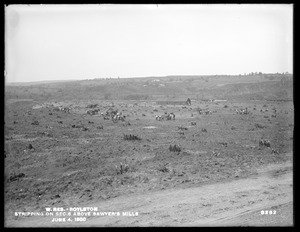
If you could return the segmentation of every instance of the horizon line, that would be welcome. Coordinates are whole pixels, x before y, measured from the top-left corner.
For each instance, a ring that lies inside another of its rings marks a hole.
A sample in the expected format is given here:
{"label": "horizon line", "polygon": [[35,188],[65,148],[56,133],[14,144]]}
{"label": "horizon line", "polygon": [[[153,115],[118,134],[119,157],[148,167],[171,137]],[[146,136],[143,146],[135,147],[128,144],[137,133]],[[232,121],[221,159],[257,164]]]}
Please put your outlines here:
{"label": "horizon line", "polygon": [[95,78],[75,79],[70,79],[44,80],[23,81],[11,82],[13,81],[5,81],[5,84],[30,83],[55,82],[65,82],[78,81],[95,80],[99,80],[116,79],[120,79],[149,78],[156,78],[175,77],[180,77],[178,76],[187,77],[191,77],[210,76],[249,76],[249,74],[257,75],[268,75],[273,74],[288,75],[292,75],[294,74],[289,72],[263,73],[259,74],[260,72],[249,72],[251,73],[237,74],[198,74],[188,75],[174,74],[158,76],[157,75],[151,76],[152,75],[147,76],[143,76],[125,77],[103,77]]}

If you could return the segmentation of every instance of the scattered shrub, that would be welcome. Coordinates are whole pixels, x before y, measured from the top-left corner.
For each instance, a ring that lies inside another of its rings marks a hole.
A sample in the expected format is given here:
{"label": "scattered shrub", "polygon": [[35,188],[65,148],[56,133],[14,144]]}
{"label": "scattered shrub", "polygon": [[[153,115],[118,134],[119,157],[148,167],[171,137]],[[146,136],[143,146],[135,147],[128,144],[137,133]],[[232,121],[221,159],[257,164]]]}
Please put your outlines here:
{"label": "scattered shrub", "polygon": [[20,173],[20,174],[15,175],[17,174],[13,174],[12,177],[11,175],[7,181],[8,182],[16,181],[17,180],[26,176],[25,175],[24,173]]}
{"label": "scattered shrub", "polygon": [[228,143],[227,145],[227,142],[220,142],[219,144],[223,145],[223,146],[227,147]]}
{"label": "scattered shrub", "polygon": [[81,125],[72,125],[72,128],[83,128],[85,126]]}
{"label": "scattered shrub", "polygon": [[262,147],[263,146],[270,147],[270,141],[268,140],[261,139],[259,142],[259,146]]}
{"label": "scattered shrub", "polygon": [[125,161],[124,165],[121,161],[119,165],[116,165],[117,175],[122,175],[124,173],[129,171],[129,166]]}
{"label": "scattered shrub", "polygon": [[170,145],[169,147],[169,151],[176,152],[181,152],[181,148],[177,145],[172,145],[174,146]]}
{"label": "scattered shrub", "polygon": [[127,135],[129,134],[124,134],[123,137],[124,140],[141,140],[141,138],[135,135],[130,135],[132,134]]}
{"label": "scattered shrub", "polygon": [[170,171],[166,166],[168,165],[166,164],[163,165],[158,167],[158,171],[163,172],[165,173]]}
{"label": "scattered shrub", "polygon": [[266,127],[258,123],[255,123],[255,127],[259,129],[264,129]]}

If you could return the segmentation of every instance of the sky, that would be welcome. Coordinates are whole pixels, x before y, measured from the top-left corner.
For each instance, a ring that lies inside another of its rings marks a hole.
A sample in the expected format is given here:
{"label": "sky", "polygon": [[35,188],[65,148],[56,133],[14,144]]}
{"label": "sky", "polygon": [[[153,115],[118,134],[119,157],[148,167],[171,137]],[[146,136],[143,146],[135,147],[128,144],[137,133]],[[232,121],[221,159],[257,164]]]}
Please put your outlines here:
{"label": "sky", "polygon": [[5,74],[6,82],[24,82],[54,80],[72,80],[102,78],[118,78],[176,75],[235,75],[253,72],[273,73],[280,72],[286,72],[293,73],[293,4],[235,4],[159,5],[119,5],[102,4],[100,5],[10,5],[5,7]]}

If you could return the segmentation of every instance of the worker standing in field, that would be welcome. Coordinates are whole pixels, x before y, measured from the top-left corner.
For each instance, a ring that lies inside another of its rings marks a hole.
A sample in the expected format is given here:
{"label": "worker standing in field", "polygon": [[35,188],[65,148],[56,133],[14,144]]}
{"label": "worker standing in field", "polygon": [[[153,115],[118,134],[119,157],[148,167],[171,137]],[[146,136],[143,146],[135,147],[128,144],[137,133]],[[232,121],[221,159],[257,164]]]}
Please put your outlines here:
{"label": "worker standing in field", "polygon": [[188,104],[186,105],[191,105],[191,101],[189,97],[186,102]]}

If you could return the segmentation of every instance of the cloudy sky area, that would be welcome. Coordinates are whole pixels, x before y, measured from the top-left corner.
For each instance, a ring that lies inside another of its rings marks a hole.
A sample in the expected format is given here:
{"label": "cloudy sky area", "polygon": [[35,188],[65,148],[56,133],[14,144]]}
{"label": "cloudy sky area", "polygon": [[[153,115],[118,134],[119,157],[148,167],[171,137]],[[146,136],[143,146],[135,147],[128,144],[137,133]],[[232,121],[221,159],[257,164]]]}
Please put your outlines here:
{"label": "cloudy sky area", "polygon": [[267,73],[284,72],[293,72],[293,6],[288,4],[276,5],[259,5],[56,5],[10,5],[5,8],[5,58],[6,82],[21,82],[50,80],[87,79],[113,77],[131,77],[179,75],[242,74],[252,72],[263,72]]}

